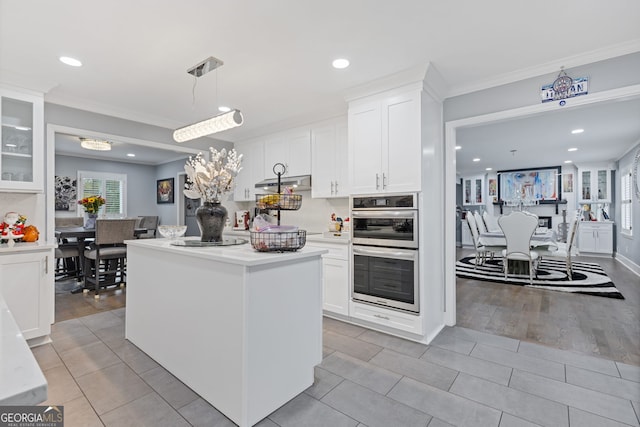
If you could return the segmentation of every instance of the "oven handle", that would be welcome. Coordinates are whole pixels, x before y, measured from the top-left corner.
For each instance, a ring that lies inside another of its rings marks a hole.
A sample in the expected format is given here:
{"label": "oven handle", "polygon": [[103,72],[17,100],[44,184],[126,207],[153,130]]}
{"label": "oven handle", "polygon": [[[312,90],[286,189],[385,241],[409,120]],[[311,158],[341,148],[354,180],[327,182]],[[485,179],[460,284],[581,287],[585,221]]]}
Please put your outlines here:
{"label": "oven handle", "polygon": [[410,219],[415,219],[418,210],[393,211],[385,210],[383,211],[352,211],[351,214],[352,218],[386,218],[393,217],[391,218]]}
{"label": "oven handle", "polygon": [[376,257],[387,258],[399,259],[412,261],[416,260],[417,256],[417,251],[413,250],[392,249],[372,248],[366,248],[359,246],[353,246],[353,254],[356,255],[372,256]]}

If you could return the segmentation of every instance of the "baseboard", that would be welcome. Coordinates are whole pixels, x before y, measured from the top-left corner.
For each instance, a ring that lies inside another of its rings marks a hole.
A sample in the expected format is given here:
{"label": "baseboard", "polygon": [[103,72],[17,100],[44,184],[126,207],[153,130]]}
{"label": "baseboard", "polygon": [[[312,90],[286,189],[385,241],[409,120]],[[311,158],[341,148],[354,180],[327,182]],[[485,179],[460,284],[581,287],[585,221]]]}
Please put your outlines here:
{"label": "baseboard", "polygon": [[618,253],[616,253],[615,259],[630,270],[631,271],[637,275],[640,276],[640,265],[639,265],[635,263],[631,260]]}

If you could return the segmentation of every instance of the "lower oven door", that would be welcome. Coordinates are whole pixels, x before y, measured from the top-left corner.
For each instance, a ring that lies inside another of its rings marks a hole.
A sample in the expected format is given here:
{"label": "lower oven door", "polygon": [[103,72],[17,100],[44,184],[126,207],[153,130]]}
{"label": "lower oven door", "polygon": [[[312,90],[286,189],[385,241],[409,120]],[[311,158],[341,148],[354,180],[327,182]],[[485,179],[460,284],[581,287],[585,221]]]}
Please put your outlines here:
{"label": "lower oven door", "polygon": [[353,245],[353,278],[352,297],[354,301],[359,301],[396,309],[419,313],[419,283],[418,250],[361,246]]}

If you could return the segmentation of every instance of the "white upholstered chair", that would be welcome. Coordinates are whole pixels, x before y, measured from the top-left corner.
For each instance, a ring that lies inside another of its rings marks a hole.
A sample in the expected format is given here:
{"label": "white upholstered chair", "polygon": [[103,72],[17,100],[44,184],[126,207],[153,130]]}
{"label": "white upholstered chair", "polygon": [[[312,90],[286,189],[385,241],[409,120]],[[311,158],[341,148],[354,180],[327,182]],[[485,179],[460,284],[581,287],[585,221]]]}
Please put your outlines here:
{"label": "white upholstered chair", "polygon": [[479,213],[478,211],[474,211],[473,214],[475,222],[476,222],[479,233],[486,233],[488,230],[483,218],[482,217]]}
{"label": "white upholstered chair", "polygon": [[490,216],[486,210],[482,213],[482,217],[484,220],[486,227],[489,232],[500,232],[501,230],[497,222],[497,220],[495,216],[491,215]]}
{"label": "white upholstered chair", "polygon": [[484,246],[480,244],[479,239],[479,232],[475,218],[473,214],[469,211],[467,211],[465,217],[467,223],[471,233],[474,246],[476,252],[475,257],[474,269],[478,265],[483,264],[488,256],[493,257],[495,252],[502,250],[502,247],[498,247]]}
{"label": "white upholstered chair", "polygon": [[522,211],[515,211],[499,218],[498,223],[505,236],[507,248],[502,251],[505,279],[507,278],[509,269],[508,262],[512,260],[524,262],[528,262],[529,266],[529,277],[530,283],[533,283],[533,274],[535,267],[535,263],[539,256],[537,252],[530,249],[531,245],[531,239],[538,225],[538,216]]}
{"label": "white upholstered chair", "polygon": [[567,243],[559,242],[557,244],[557,250],[542,249],[542,248],[536,250],[539,254],[540,258],[545,257],[561,258],[565,260],[566,266],[566,270],[568,278],[571,279],[573,274],[571,257],[574,249],[574,244],[580,219],[582,215],[582,209],[578,209],[574,217],[571,218],[568,230]]}

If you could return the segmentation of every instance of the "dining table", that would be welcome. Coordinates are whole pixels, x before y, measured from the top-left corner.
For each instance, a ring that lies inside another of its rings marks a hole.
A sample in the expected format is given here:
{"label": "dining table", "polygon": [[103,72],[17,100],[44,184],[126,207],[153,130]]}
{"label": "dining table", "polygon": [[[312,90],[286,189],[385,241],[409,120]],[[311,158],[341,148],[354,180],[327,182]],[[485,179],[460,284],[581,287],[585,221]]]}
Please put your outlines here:
{"label": "dining table", "polygon": [[[75,239],[78,249],[79,266],[75,266],[80,272],[77,276],[78,287],[71,290],[72,293],[80,293],[84,287],[83,283],[84,279],[83,271],[84,265],[84,253],[86,245],[86,241],[89,239],[95,239],[96,228],[85,228],[82,226],[60,226],[54,229],[54,232],[57,242],[68,242],[72,239]],[[137,228],[134,229],[134,236],[137,237],[149,231],[145,228]]]}
{"label": "dining table", "polygon": [[[530,244],[531,248],[535,250],[535,248],[543,248],[550,251],[558,250],[557,239],[557,233],[551,229],[545,228],[538,228],[531,237]],[[507,246],[505,237],[502,231],[491,231],[489,232],[480,233],[478,242],[482,246],[499,247],[506,248]]]}
{"label": "dining table", "polygon": [[[533,251],[537,248],[548,250],[552,252],[558,250],[557,239],[557,233],[549,228],[540,227],[536,229],[530,240],[530,246]],[[494,250],[507,249],[506,239],[502,231],[489,231],[491,232],[480,233],[478,241],[480,245],[494,248]],[[528,262],[516,261],[512,260],[509,264],[509,273],[524,274],[528,273]]]}

